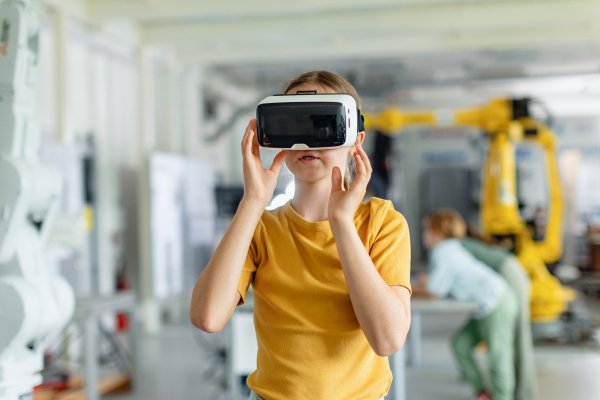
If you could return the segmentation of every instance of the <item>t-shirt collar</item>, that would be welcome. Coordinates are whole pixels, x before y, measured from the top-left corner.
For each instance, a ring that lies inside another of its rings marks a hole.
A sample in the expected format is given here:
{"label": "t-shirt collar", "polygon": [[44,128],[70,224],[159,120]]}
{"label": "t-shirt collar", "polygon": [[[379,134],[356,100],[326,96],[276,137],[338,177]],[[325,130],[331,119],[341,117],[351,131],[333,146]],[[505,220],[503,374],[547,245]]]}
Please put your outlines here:
{"label": "t-shirt collar", "polygon": [[330,226],[329,221],[313,222],[307,221],[296,212],[292,207],[290,199],[283,207],[286,216],[294,223],[300,227],[307,230],[314,231],[319,231],[330,230]]}

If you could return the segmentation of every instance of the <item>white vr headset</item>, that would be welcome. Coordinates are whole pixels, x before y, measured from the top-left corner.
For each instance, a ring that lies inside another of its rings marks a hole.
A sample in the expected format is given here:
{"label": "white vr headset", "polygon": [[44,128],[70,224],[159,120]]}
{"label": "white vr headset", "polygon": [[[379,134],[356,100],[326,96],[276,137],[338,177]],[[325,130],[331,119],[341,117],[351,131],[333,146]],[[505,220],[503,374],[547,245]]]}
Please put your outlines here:
{"label": "white vr headset", "polygon": [[265,148],[300,150],[346,147],[354,145],[357,137],[357,133],[364,131],[364,120],[353,96],[349,94],[316,94],[316,91],[298,91],[297,94],[285,95],[275,95],[265,98],[258,104],[256,113],[258,144]]}

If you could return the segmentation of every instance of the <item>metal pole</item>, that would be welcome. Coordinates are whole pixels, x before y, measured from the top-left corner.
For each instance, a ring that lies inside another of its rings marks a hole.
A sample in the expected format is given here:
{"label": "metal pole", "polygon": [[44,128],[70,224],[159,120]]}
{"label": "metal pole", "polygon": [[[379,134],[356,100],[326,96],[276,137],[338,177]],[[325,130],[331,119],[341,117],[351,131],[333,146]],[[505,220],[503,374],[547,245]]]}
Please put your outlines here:
{"label": "metal pole", "polygon": [[98,374],[97,357],[98,353],[96,337],[97,337],[97,321],[94,315],[88,315],[84,322],[84,338],[85,360],[85,386],[86,400],[99,400],[98,391]]}
{"label": "metal pole", "polygon": [[409,358],[410,366],[414,367],[418,367],[422,364],[421,351],[421,313],[413,311],[411,318],[411,324],[410,329],[408,334],[409,340]]}
{"label": "metal pole", "polygon": [[391,357],[391,366],[393,377],[390,400],[406,400],[406,382],[405,359],[405,351],[403,346],[400,350]]}
{"label": "metal pole", "polygon": [[134,308],[129,310],[129,333],[131,350],[130,371],[130,386],[133,393],[135,393],[139,388],[138,383],[142,381],[139,379],[140,373],[138,361],[139,352],[138,347],[142,339],[141,336],[141,331],[138,319],[138,310]]}

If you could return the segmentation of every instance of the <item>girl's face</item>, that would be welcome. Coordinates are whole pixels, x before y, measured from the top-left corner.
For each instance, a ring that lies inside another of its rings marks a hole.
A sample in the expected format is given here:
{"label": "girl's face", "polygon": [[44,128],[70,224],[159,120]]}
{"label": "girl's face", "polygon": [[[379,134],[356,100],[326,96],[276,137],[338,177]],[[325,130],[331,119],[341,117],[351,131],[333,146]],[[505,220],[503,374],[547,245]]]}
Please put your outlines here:
{"label": "girl's face", "polygon": [[[288,154],[285,161],[286,165],[293,175],[295,179],[311,183],[326,179],[330,181],[333,167],[338,166],[342,172],[342,174],[346,174],[346,167],[348,156],[356,151],[356,145],[361,144],[364,138],[364,131],[358,134],[355,146],[318,150],[287,150]],[[300,90],[305,91],[315,90],[319,93],[336,93],[333,90],[312,84],[305,84],[291,89],[288,93],[295,93]]]}

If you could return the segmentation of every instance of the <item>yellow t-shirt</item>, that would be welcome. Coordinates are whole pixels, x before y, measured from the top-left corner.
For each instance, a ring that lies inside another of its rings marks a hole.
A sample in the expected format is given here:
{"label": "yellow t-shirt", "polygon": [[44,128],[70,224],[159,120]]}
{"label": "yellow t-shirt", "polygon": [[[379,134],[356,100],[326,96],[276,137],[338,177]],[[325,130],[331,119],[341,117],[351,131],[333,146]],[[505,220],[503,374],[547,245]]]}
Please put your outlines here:
{"label": "yellow t-shirt", "polygon": [[[247,380],[249,387],[266,400],[328,400],[335,399],[352,400],[379,399],[387,393],[392,379],[387,357],[378,357],[370,346],[355,315],[329,222],[309,222],[296,213],[289,202],[283,207],[264,213],[255,231],[238,288],[244,303],[249,285],[253,284],[254,320],[258,342],[257,369]],[[357,231],[377,270],[388,285],[400,285],[410,289],[410,246],[408,226],[403,216],[394,210],[391,201],[373,198],[358,207],[354,220]]]}

